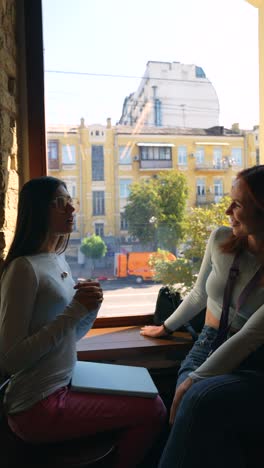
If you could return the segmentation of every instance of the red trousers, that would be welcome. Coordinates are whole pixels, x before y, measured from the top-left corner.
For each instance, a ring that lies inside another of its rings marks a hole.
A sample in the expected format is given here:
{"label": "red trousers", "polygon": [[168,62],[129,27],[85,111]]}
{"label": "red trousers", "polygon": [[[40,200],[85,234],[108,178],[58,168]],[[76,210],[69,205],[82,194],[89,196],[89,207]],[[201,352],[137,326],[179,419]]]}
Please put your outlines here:
{"label": "red trousers", "polygon": [[120,430],[117,451],[117,459],[116,468],[135,468],[148,452],[157,439],[165,425],[167,418],[166,409],[160,397],[153,398],[147,398],[117,395],[106,395],[71,391],[68,387],[64,387],[37,403],[29,409],[8,417],[9,426],[22,439],[29,442],[47,442],[65,440],[112,430]]}

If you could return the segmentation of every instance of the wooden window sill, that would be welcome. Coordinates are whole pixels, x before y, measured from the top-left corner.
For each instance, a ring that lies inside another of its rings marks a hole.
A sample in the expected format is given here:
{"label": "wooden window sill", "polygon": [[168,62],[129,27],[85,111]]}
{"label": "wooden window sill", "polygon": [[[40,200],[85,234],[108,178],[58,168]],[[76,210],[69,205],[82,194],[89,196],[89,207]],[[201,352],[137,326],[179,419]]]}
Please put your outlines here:
{"label": "wooden window sill", "polygon": [[122,327],[98,328],[90,330],[87,336],[77,343],[78,360],[89,361],[114,362],[119,364],[142,365],[148,367],[165,367],[170,366],[170,361],[175,363],[175,357],[179,356],[180,361],[193,344],[190,333],[176,332],[172,335],[161,338],[151,338],[140,335],[140,326],[124,326]]}

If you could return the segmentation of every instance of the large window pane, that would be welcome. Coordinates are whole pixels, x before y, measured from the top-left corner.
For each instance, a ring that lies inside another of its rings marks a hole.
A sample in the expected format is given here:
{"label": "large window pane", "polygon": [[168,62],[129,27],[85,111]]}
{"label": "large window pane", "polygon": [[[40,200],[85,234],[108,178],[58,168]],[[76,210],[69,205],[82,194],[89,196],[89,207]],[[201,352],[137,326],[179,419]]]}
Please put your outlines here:
{"label": "large window pane", "polygon": [[[48,166],[48,173],[64,180],[72,197],[77,201],[78,207],[75,218],[75,225],[66,253],[75,279],[86,276],[89,261],[80,255],[80,247],[83,239],[94,234],[100,236],[107,247],[106,256],[95,261],[92,276],[109,278],[117,284],[116,288],[121,298],[113,306],[105,299],[100,315],[119,315],[153,313],[160,284],[152,284],[148,278],[140,285],[136,295],[136,305],[132,307],[128,280],[132,270],[126,265],[126,277],[120,280],[117,270],[118,261],[136,252],[152,252],[159,248],[177,253],[180,239],[169,240],[175,230],[171,220],[178,220],[176,212],[168,213],[173,205],[167,199],[160,210],[159,202],[166,189],[161,179],[167,175],[180,174],[186,177],[189,193],[186,209],[219,201],[230,188],[237,171],[248,165],[259,162],[258,117],[258,28],[257,10],[242,0],[222,0],[217,6],[210,0],[187,0],[178,3],[171,0],[144,1],[98,0],[93,2],[85,0],[43,0],[46,117]],[[134,190],[142,185],[142,203],[130,220],[125,213]],[[160,183],[159,196],[146,197],[149,187],[158,187]],[[132,276],[135,285],[144,275],[135,272]],[[129,295],[122,297],[124,290]]]}

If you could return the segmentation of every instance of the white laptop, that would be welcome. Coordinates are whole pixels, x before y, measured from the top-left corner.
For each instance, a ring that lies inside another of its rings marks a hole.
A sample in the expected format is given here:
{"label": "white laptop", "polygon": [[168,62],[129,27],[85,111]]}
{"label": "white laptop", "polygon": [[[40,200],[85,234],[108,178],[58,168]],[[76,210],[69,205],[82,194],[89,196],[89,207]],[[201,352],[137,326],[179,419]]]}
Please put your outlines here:
{"label": "white laptop", "polygon": [[143,367],[129,366],[81,361],[77,361],[73,373],[71,384],[71,389],[75,391],[84,392],[118,394],[154,398],[158,395],[158,391],[147,369]]}

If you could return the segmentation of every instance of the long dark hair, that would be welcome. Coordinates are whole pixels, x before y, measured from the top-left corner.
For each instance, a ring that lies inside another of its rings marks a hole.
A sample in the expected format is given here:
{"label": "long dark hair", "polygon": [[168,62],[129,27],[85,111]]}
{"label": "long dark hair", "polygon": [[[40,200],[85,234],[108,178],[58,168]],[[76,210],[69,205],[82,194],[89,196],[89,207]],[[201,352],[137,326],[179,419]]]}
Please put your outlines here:
{"label": "long dark hair", "polygon": [[[57,178],[49,176],[32,179],[24,184],[19,195],[17,218],[15,231],[13,240],[4,263],[3,268],[5,269],[9,263],[17,257],[39,253],[44,243],[47,239],[49,230],[49,212],[50,204],[59,186],[63,186],[67,188],[65,183],[61,180]],[[70,235],[59,236],[59,239],[56,248],[57,253],[61,253],[66,249]]]}
{"label": "long dark hair", "polygon": [[[244,183],[247,192],[252,202],[252,208],[256,208],[255,209],[261,223],[261,218],[264,226],[264,165],[258,165],[245,169],[239,172],[236,177],[236,180],[242,180]],[[228,239],[221,245],[221,250],[225,253],[232,253],[237,251],[242,250],[247,247],[247,238],[238,238],[232,233]]]}

